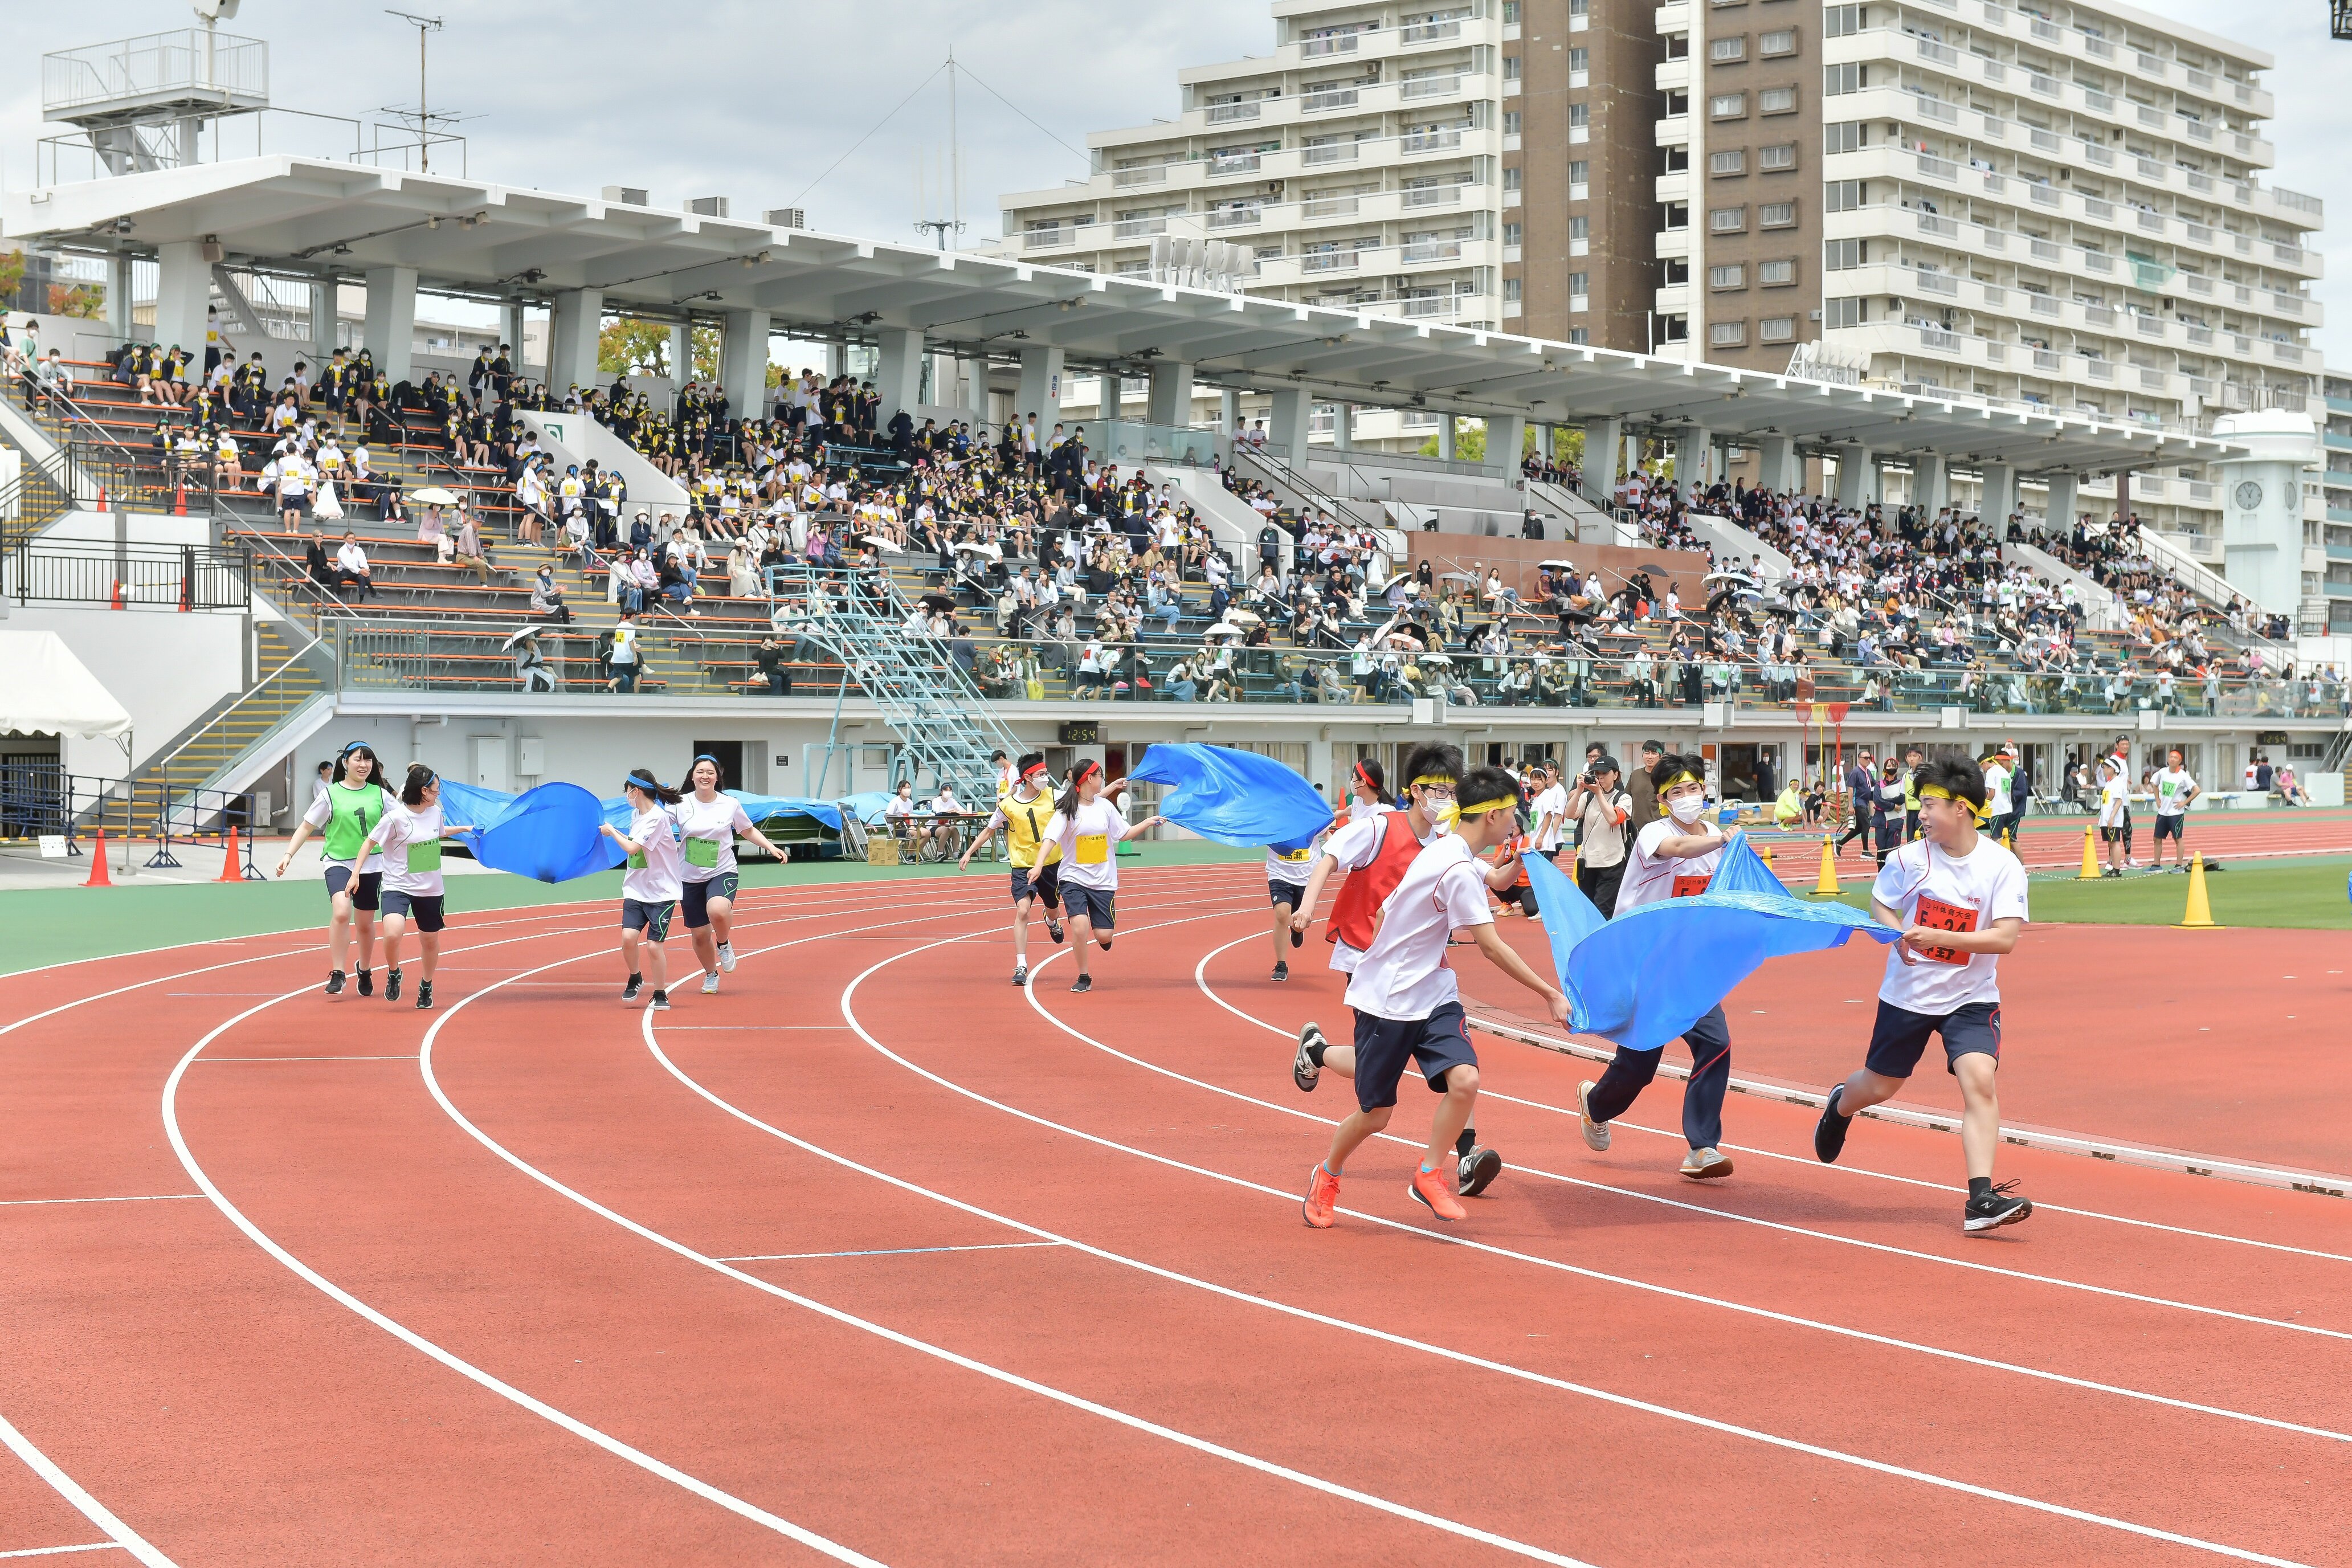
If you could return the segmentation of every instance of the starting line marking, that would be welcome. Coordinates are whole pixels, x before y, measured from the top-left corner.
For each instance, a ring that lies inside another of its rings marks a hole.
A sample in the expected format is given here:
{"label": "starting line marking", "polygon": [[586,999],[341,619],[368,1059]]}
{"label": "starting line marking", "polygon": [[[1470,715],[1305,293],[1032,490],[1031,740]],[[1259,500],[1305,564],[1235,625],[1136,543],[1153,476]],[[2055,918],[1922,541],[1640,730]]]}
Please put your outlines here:
{"label": "starting line marking", "polygon": [[717,1261],[724,1263],[799,1260],[968,1252],[986,1250],[1007,1250],[1062,1247],[1061,1241],[1029,1241],[1029,1242],[812,1253],[791,1255],[762,1255],[719,1258]]}

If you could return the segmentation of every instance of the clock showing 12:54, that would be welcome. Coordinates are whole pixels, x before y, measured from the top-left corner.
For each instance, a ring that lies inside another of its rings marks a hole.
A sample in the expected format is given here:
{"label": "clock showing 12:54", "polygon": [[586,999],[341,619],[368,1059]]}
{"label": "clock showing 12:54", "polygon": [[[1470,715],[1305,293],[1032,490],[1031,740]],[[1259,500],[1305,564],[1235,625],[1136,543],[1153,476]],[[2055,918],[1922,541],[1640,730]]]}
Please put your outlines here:
{"label": "clock showing 12:54", "polygon": [[2258,509],[2263,500],[2264,494],[2262,485],[2252,479],[2245,479],[2237,484],[2232,493],[2235,503],[2241,510],[2251,510]]}

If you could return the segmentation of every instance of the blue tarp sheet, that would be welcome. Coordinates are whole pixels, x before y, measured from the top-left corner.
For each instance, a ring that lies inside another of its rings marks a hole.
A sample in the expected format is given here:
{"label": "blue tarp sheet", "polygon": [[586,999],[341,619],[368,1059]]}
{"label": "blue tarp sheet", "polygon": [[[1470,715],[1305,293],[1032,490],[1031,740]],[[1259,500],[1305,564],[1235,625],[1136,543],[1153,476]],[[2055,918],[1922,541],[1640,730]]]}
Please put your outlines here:
{"label": "blue tarp sheet", "polygon": [[1333,823],[1330,804],[1292,769],[1265,756],[1223,747],[1192,743],[1153,743],[1131,779],[1171,786],[1158,809],[1163,817],[1211,840],[1236,847],[1302,847]]}
{"label": "blue tarp sheet", "polygon": [[1568,876],[1539,856],[1525,861],[1550,944],[1561,988],[1571,1000],[1570,1029],[1598,1036],[1633,1051],[1656,1049],[1682,1035],[1769,958],[1842,947],[1856,931],[1884,944],[1898,939],[1899,931],[1843,904],[1809,902],[1790,894],[1757,856],[1743,834],[1733,836],[1706,893],[1642,906],[1606,921]]}
{"label": "blue tarp sheet", "polygon": [[[580,785],[562,782],[542,784],[519,796],[444,779],[440,790],[445,820],[478,829],[459,839],[481,865],[551,884],[621,866],[625,857],[615,842],[599,833],[605,823],[625,831],[632,817],[625,795],[600,800]],[[843,819],[840,808],[832,803],[730,792],[755,825],[781,816],[806,816],[837,830]]]}

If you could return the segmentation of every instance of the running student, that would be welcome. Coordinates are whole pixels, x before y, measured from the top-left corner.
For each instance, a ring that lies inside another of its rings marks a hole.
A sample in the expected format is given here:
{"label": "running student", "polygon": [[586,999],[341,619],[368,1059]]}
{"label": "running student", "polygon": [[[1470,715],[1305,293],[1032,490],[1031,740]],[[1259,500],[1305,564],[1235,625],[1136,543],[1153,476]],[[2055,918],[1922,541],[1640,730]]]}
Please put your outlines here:
{"label": "running student", "polygon": [[1064,940],[1064,928],[1058,913],[1061,847],[1046,840],[1045,829],[1055,811],[1044,754],[1031,752],[1020,757],[1013,784],[1000,793],[996,809],[980,835],[960,858],[960,868],[968,868],[971,858],[1001,830],[1005,834],[1011,863],[1011,895],[1013,906],[1013,932],[1016,961],[1013,982],[1016,986],[1027,984],[1026,945],[1032,904],[1043,900],[1048,935],[1056,945]]}
{"label": "running student", "polygon": [[[1455,799],[1455,784],[1463,771],[1462,754],[1451,745],[1423,744],[1405,755],[1406,786],[1402,808],[1377,811],[1337,831],[1328,839],[1291,917],[1296,930],[1304,931],[1334,870],[1347,874],[1326,923],[1331,969],[1353,977],[1380,924],[1381,908],[1424,847],[1444,834]],[[1353,1046],[1329,1047],[1318,1025],[1310,1020],[1302,1029],[1294,1060],[1294,1082],[1304,1092],[1313,1091],[1325,1067],[1344,1077],[1355,1077],[1357,1057]],[[1474,1197],[1489,1186],[1504,1166],[1498,1152],[1477,1145],[1474,1125],[1465,1124],[1456,1142],[1455,1185],[1462,1195]],[[1516,876],[1516,861],[1486,870],[1489,889],[1509,885]]]}
{"label": "running student", "polygon": [[[1445,949],[1455,932],[1470,935],[1490,962],[1544,999],[1554,1022],[1566,1023],[1570,1005],[1564,994],[1532,970],[1497,933],[1488,899],[1491,874],[1475,859],[1480,852],[1500,847],[1518,831],[1519,787],[1500,769],[1479,767],[1460,777],[1455,827],[1420,849],[1381,907],[1381,919],[1348,985],[1347,999],[1357,1018],[1351,1065],[1359,1108],[1337,1126],[1326,1158],[1315,1167],[1302,1208],[1303,1220],[1315,1229],[1332,1226],[1345,1161],[1365,1142],[1387,1127],[1395,1108],[1398,1085],[1409,1063],[1441,1095],[1425,1148],[1407,1190],[1439,1219],[1455,1221],[1466,1214],[1452,1189],[1459,1140],[1470,1123],[1478,1087],[1478,1068]],[[1334,1054],[1318,1042],[1301,1054],[1318,1068]]]}
{"label": "running student", "polygon": [[692,792],[670,809],[682,836],[681,899],[683,914],[696,956],[704,971],[701,991],[707,995],[719,992],[720,973],[732,973],[736,961],[731,945],[731,910],[740,878],[734,842],[740,835],[781,861],[787,858],[750,820],[740,802],[721,793],[724,773],[716,758],[704,753],[695,758],[688,779]]}
{"label": "running student", "polygon": [[1394,809],[1385,788],[1384,773],[1377,759],[1364,758],[1357,761],[1351,769],[1349,797],[1343,812],[1335,814],[1335,826],[1341,823],[1360,821],[1386,809]]}
{"label": "running student", "polygon": [[1125,838],[1140,834],[1163,820],[1157,815],[1134,824],[1127,823],[1113,802],[1128,787],[1125,778],[1104,784],[1101,764],[1090,760],[1077,764],[1042,835],[1061,855],[1060,883],[1065,912],[1075,930],[1078,977],[1070,990],[1080,994],[1092,990],[1087,943],[1095,939],[1106,952],[1111,949],[1118,877],[1116,845]]}
{"label": "running student", "polygon": [[445,920],[441,840],[472,829],[444,823],[439,802],[439,781],[433,769],[420,763],[410,765],[397,803],[389,805],[363,840],[363,852],[381,852],[383,879],[381,896],[381,924],[388,973],[384,994],[387,1002],[398,1002],[402,987],[401,948],[407,922],[415,921],[423,967],[414,1006],[429,1010],[433,1005],[433,984]]}
{"label": "running student", "polygon": [[2000,1131],[1996,1084],[2001,1029],[1998,973],[1999,956],[2012,951],[2028,917],[2027,881],[2018,857],[1979,829],[1988,812],[1983,774],[1973,763],[1940,760],[1924,765],[1920,787],[1922,839],[1893,855],[1872,886],[1872,913],[1905,933],[1890,949],[1864,1067],[1830,1092],[1815,1132],[1815,1153],[1826,1163],[1838,1160],[1856,1113],[1895,1096],[1912,1073],[1931,1035],[1939,1035],[1965,1106],[1960,1128],[1969,1188],[1963,1213],[1964,1232],[1975,1235],[2022,1221],[2032,1214],[2031,1201],[2014,1193],[2014,1181],[1996,1187],[1991,1180]]}
{"label": "running student", "polygon": [[1277,984],[1289,978],[1286,947],[1297,948],[1303,942],[1303,930],[1295,920],[1306,887],[1312,879],[1317,849],[1330,835],[1328,827],[1296,847],[1267,846],[1265,865],[1271,912],[1271,939],[1275,959],[1271,979]]}
{"label": "running student", "polygon": [[346,747],[332,765],[335,776],[314,797],[276,868],[276,876],[283,879],[299,846],[315,831],[321,833],[324,878],[331,902],[330,944],[331,967],[323,991],[329,997],[341,996],[345,987],[345,958],[355,930],[358,941],[357,986],[361,997],[372,995],[375,921],[383,879],[381,855],[362,854],[368,836],[392,801],[372,748],[355,742]]}
{"label": "running student", "polygon": [[650,1004],[655,1010],[668,1010],[664,943],[682,889],[684,859],[673,830],[677,821],[668,808],[680,805],[681,793],[658,782],[647,769],[637,768],[625,780],[625,794],[634,817],[625,835],[606,822],[601,831],[617,841],[627,855],[623,890],[621,952],[627,975],[621,1005],[634,1005],[641,995],[646,970],[651,970],[653,984]]}
{"label": "running student", "polygon": [[[1650,769],[1656,797],[1668,815],[1643,827],[1635,837],[1617,894],[1614,919],[1647,904],[1706,892],[1727,840],[1719,826],[1705,819],[1704,762],[1697,756],[1665,754]],[[1682,1034],[1693,1063],[1684,1094],[1683,1122],[1689,1151],[1680,1167],[1681,1173],[1699,1181],[1727,1177],[1734,1163],[1719,1151],[1722,1103],[1728,1084],[1730,1036],[1719,1004]],[[1612,1141],[1609,1123],[1624,1113],[1656,1076],[1664,1047],[1645,1050],[1619,1049],[1600,1079],[1584,1082],[1579,1091],[1583,1138],[1591,1149],[1606,1152]]]}

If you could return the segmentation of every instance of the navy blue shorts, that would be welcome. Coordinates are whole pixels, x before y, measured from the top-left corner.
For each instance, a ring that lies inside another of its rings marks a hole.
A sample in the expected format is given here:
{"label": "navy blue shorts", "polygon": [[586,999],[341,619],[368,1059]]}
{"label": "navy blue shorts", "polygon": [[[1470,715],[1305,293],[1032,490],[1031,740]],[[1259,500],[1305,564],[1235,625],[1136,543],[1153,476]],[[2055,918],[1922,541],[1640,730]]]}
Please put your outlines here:
{"label": "navy blue shorts", "polygon": [[381,894],[381,913],[385,918],[408,918],[419,932],[436,933],[445,929],[444,895],[415,895],[396,891],[387,891]]}
{"label": "navy blue shorts", "polygon": [[330,864],[325,869],[325,880],[331,898],[349,889],[352,908],[355,910],[375,911],[379,907],[382,879],[381,870],[354,875],[350,865]]}
{"label": "navy blue shorts", "polygon": [[677,903],[674,900],[651,902],[625,898],[623,901],[622,924],[624,931],[642,931],[646,939],[657,943],[665,942]]}
{"label": "navy blue shorts", "polygon": [[688,931],[702,929],[709,925],[708,900],[714,897],[732,900],[737,895],[739,878],[738,872],[729,871],[702,882],[686,881],[682,883],[680,902],[685,923]]}
{"label": "navy blue shorts", "polygon": [[1271,906],[1286,906],[1296,910],[1303,900],[1306,885],[1291,883],[1278,879],[1269,879],[1267,883]]}
{"label": "navy blue shorts", "polygon": [[2159,813],[2155,819],[2154,837],[2159,841],[2168,837],[2178,841],[2184,841],[2185,814],[2164,815]]}
{"label": "navy blue shorts", "polygon": [[1010,891],[1013,901],[1016,903],[1034,898],[1043,898],[1050,916],[1059,900],[1059,877],[1061,862],[1057,860],[1035,870],[1034,888],[1031,883],[1032,868],[1013,868],[1010,874]]}
{"label": "navy blue shorts", "polygon": [[1445,1005],[1423,1020],[1390,1020],[1360,1011],[1356,1016],[1354,1079],[1360,1108],[1367,1111],[1395,1106],[1398,1085],[1409,1062],[1416,1065],[1433,1092],[1444,1092],[1446,1074],[1455,1066],[1477,1067],[1477,1059],[1467,1033],[1463,1006],[1457,1002]]}
{"label": "navy blue shorts", "polygon": [[1971,1053],[1990,1055],[1998,1066],[2000,1038],[2000,1005],[1996,1002],[1970,1003],[1942,1017],[1911,1012],[1881,999],[1864,1066],[1869,1070],[1885,1078],[1906,1079],[1912,1074],[1931,1035],[1940,1035],[1948,1058],[1948,1072],[1954,1071],[1958,1058]]}
{"label": "navy blue shorts", "polygon": [[1060,889],[1066,915],[1072,920],[1085,918],[1095,931],[1105,932],[1115,930],[1115,889],[1094,889],[1072,884]]}

